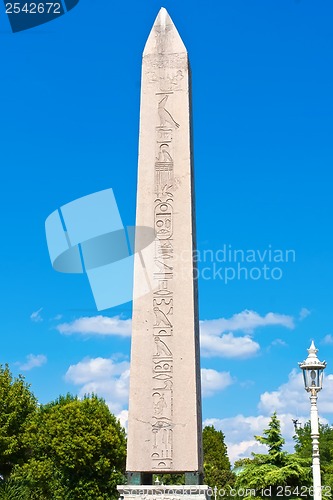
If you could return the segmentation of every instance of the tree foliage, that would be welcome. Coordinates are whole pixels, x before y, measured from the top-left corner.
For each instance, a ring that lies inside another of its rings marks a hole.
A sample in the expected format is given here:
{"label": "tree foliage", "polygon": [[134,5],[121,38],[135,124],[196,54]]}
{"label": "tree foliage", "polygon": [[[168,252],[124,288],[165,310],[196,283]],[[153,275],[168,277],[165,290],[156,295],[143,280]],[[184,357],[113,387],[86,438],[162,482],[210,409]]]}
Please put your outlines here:
{"label": "tree foliage", "polygon": [[5,478],[9,476],[15,464],[22,463],[26,460],[28,451],[23,442],[23,438],[27,423],[31,417],[37,411],[37,403],[36,399],[30,390],[30,386],[25,381],[24,377],[20,375],[16,378],[13,377],[7,364],[4,368],[1,364],[0,367],[0,475]]}
{"label": "tree foliage", "polygon": [[[262,460],[274,465],[278,466],[282,464],[286,456],[286,452],[282,451],[283,446],[285,442],[281,434],[280,425],[280,421],[278,420],[276,412],[274,412],[269,423],[268,428],[263,431],[264,436],[254,436],[256,440],[262,444],[266,445],[268,449],[268,456],[263,455],[261,459]],[[257,454],[257,458],[261,455]]]}
{"label": "tree foliage", "polygon": [[[224,434],[220,431],[216,430],[213,426],[205,426],[202,433],[203,444],[204,466],[204,483],[213,488],[216,486],[219,489],[226,487],[227,484],[233,485],[235,475],[231,472],[231,467],[229,459],[227,455],[227,448],[224,441]],[[185,478],[184,474],[162,474],[158,476],[154,475],[153,481],[158,477],[161,484],[168,485],[176,485],[185,483]]]}
{"label": "tree foliage", "polygon": [[153,474],[153,483],[154,485],[157,479],[161,485],[184,485],[185,483],[185,474],[172,474],[168,473],[166,474]]}
{"label": "tree foliage", "polygon": [[10,480],[4,480],[0,481],[0,500],[30,500],[30,493],[28,489],[24,484],[20,484],[17,482]]}
{"label": "tree foliage", "polygon": [[36,414],[27,427],[25,436],[26,444],[31,449],[31,456],[25,464],[16,467],[13,473],[13,478],[27,483],[31,492],[31,499],[77,500],[88,499],[104,500],[117,497],[116,490],[116,485],[122,482],[125,465],[126,444],[125,433],[117,419],[110,412],[105,402],[94,395],[81,400],[76,397],[68,395],[39,408]]}
{"label": "tree foliage", "polygon": [[278,487],[290,487],[291,494],[295,490],[300,492],[302,486],[311,486],[311,468],[309,459],[298,456],[294,454],[289,454],[282,449],[284,442],[280,429],[280,423],[275,412],[271,418],[268,428],[263,431],[264,436],[254,436],[257,441],[267,446],[268,450],[268,454],[253,454],[253,460],[239,461],[237,465],[242,465],[243,469],[236,478],[235,489],[250,489],[255,490],[256,496],[261,497],[263,490],[268,488],[271,492],[269,496],[276,496],[278,492]]}
{"label": "tree foliage", "polygon": [[[325,487],[329,487],[327,490],[323,489],[323,494],[331,488],[331,492],[333,493],[333,429],[327,424],[323,424],[319,423],[319,440],[320,462],[322,473],[322,485]],[[297,456],[310,460],[311,460],[312,454],[311,423],[307,422],[304,426],[298,429],[294,437],[296,443],[295,445],[295,449]]]}
{"label": "tree foliage", "polygon": [[[329,464],[333,462],[333,429],[327,424],[319,424],[319,438],[320,460],[322,465]],[[312,456],[312,450],[311,427],[310,422],[308,422],[301,428],[297,429],[296,433],[294,437],[296,443],[295,446],[295,451],[300,457],[309,458]]]}
{"label": "tree foliage", "polygon": [[227,452],[227,448],[224,441],[224,435],[222,431],[217,431],[213,425],[204,427],[203,432],[203,444],[204,466],[205,483],[214,489],[215,485],[219,489],[225,488],[228,485],[232,485],[234,482],[234,476],[231,471],[231,467]]}

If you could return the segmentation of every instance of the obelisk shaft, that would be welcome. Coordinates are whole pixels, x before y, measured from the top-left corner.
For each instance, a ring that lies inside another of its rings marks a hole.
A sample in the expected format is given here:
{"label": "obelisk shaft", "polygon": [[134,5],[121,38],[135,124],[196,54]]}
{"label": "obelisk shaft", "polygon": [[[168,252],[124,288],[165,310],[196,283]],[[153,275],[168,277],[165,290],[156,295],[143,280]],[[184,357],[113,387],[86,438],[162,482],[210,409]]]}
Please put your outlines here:
{"label": "obelisk shaft", "polygon": [[141,98],[137,206],[136,226],[154,227],[155,231],[154,252],[145,260],[145,278],[150,282],[151,290],[143,296],[136,298],[142,279],[142,260],[135,263],[129,409],[127,472],[193,472],[202,470],[201,423],[201,400],[197,292],[193,261],[193,251],[195,242],[192,159],[190,122],[191,122],[189,71],[187,51],[174,25],[165,9],[161,9],[147,41],[143,56]]}

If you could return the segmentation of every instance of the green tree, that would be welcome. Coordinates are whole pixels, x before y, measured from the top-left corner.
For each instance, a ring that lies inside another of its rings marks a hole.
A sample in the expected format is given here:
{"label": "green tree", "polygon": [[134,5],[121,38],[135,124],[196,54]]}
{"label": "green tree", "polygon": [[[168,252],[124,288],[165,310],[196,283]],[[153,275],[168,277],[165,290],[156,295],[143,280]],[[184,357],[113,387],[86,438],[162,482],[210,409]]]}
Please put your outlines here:
{"label": "green tree", "polygon": [[158,479],[159,483],[162,485],[184,485],[185,483],[185,474],[153,474],[153,484]]}
{"label": "green tree", "polygon": [[[215,485],[219,489],[224,488],[228,484],[233,485],[235,476],[231,471],[231,467],[229,459],[227,455],[227,449],[224,440],[224,434],[220,431],[216,430],[213,425],[204,427],[202,436],[203,442],[204,468],[204,482],[214,489]],[[168,485],[178,485],[185,484],[185,474],[161,474],[153,476],[153,481],[158,478],[161,484]]]}
{"label": "green tree", "polygon": [[263,436],[254,436],[257,441],[267,446],[268,450],[268,454],[253,454],[253,459],[244,461],[240,461],[234,465],[240,465],[244,468],[237,476],[235,485],[236,489],[250,490],[254,490],[257,497],[261,497],[263,488],[270,491],[269,496],[275,497],[279,493],[288,491],[287,496],[295,497],[300,495],[302,486],[311,486],[311,471],[310,462],[307,458],[302,458],[294,454],[289,454],[282,449],[284,442],[280,429],[280,424],[275,411],[271,418],[268,428],[263,431]]}
{"label": "green tree", "polygon": [[268,454],[267,461],[272,464],[278,466],[283,463],[287,452],[283,452],[282,449],[285,442],[281,434],[280,425],[280,421],[278,420],[276,412],[274,412],[269,423],[268,428],[263,431],[264,436],[254,436],[256,440],[262,444],[266,445],[268,449]]}
{"label": "green tree", "polygon": [[[319,438],[320,460],[322,465],[329,464],[333,462],[333,429],[327,424],[319,424]],[[310,420],[301,428],[297,429],[296,433],[294,437],[296,443],[295,446],[295,451],[300,457],[309,458],[312,456],[312,448],[311,429]]]}
{"label": "green tree", "polygon": [[[319,424],[319,439],[320,461],[322,473],[322,484],[324,488],[323,493],[330,491],[333,492],[333,429],[327,424]],[[304,426],[298,429],[294,437],[296,443],[295,445],[295,449],[297,456],[311,460],[312,454],[311,426],[309,421]]]}
{"label": "green tree", "polygon": [[0,475],[5,478],[9,476],[15,464],[23,463],[27,458],[28,450],[23,442],[23,438],[28,421],[35,413],[37,409],[37,402],[35,397],[30,390],[30,386],[25,381],[24,377],[20,375],[16,378],[13,377],[7,364],[4,367],[0,364]]}
{"label": "green tree", "polygon": [[24,485],[16,483],[11,480],[2,480],[0,483],[0,500],[30,500],[30,496],[29,491]]}
{"label": "green tree", "polygon": [[231,471],[231,467],[227,452],[227,448],[224,441],[225,436],[222,431],[217,431],[213,425],[211,426],[205,426],[203,430],[203,444],[204,468],[205,484],[208,484],[212,488],[216,487],[219,489],[225,488],[234,483],[235,476]]}
{"label": "green tree", "polygon": [[30,499],[79,500],[101,500],[113,498],[117,498],[116,485],[123,482],[123,475],[125,467],[126,445],[125,432],[116,418],[110,412],[104,400],[92,395],[81,400],[68,394],[51,403],[40,407],[27,428],[25,436],[27,445],[31,448],[31,456],[27,463],[15,468],[12,478],[27,483],[31,492]]}

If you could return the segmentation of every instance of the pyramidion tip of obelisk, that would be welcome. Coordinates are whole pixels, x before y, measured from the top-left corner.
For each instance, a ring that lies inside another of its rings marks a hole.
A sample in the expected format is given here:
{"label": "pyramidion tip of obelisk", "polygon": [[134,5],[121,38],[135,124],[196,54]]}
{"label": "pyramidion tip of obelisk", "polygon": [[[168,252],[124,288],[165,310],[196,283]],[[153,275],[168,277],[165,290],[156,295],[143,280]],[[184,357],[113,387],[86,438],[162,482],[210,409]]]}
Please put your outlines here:
{"label": "pyramidion tip of obelisk", "polygon": [[143,56],[150,54],[171,54],[188,52],[167,10],[163,6],[159,12],[149,35],[144,49]]}
{"label": "pyramidion tip of obelisk", "polygon": [[168,24],[173,24],[171,19],[167,11],[163,6],[160,10],[155,21],[155,25],[159,25],[158,24],[165,27]]}

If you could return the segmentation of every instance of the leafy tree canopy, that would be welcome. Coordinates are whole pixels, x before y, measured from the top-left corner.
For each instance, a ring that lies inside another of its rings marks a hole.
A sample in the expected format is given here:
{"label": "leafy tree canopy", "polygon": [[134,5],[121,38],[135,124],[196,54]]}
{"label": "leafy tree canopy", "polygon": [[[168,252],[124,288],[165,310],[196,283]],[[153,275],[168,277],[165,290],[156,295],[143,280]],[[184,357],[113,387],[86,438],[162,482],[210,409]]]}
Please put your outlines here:
{"label": "leafy tree canopy", "polygon": [[0,366],[0,475],[6,478],[9,476],[15,464],[24,462],[27,456],[27,449],[23,443],[23,437],[28,420],[37,410],[37,402],[35,397],[30,390],[30,386],[25,381],[24,377],[20,375],[16,378],[13,377],[7,364],[4,368],[1,364]]}
{"label": "leafy tree canopy", "polygon": [[[274,412],[269,423],[268,428],[263,431],[264,436],[254,436],[256,440],[262,444],[266,445],[268,449],[268,456],[262,455],[262,460],[267,462],[278,466],[283,463],[286,456],[286,452],[283,452],[282,449],[285,442],[281,434],[280,425],[280,421],[278,420],[276,412]],[[255,455],[259,458],[260,456],[259,454]]]}
{"label": "leafy tree canopy", "polygon": [[[333,429],[327,424],[319,424],[319,439],[320,461],[322,473],[322,478],[323,494],[324,494],[330,491],[333,493]],[[307,459],[310,461],[312,456],[311,424],[308,421],[304,426],[298,429],[294,437],[296,443],[295,445],[295,449],[297,456]]]}
{"label": "leafy tree canopy", "polygon": [[246,490],[250,489],[255,490],[255,495],[259,497],[263,496],[261,491],[268,488],[271,492],[269,496],[275,497],[279,491],[279,487],[288,488],[291,493],[298,490],[301,494],[301,487],[310,486],[312,477],[311,468],[309,459],[300,457],[294,454],[289,454],[282,449],[284,442],[280,429],[280,424],[275,411],[271,418],[268,428],[263,431],[264,436],[254,436],[257,441],[267,446],[268,450],[268,454],[253,454],[253,459],[249,459],[241,461],[234,465],[241,465],[243,469],[237,476],[235,486],[238,490],[242,489]]}
{"label": "leafy tree canopy", "polygon": [[[319,438],[320,460],[322,465],[331,464],[333,461],[333,429],[327,424],[319,424]],[[311,427],[310,422],[308,422],[301,428],[297,429],[296,433],[294,437],[296,443],[295,446],[295,451],[300,457],[309,458],[312,456],[312,450]]]}
{"label": "leafy tree canopy", "polygon": [[104,400],[92,395],[81,400],[68,394],[51,403],[41,406],[27,427],[25,435],[26,444],[31,450],[31,456],[27,463],[15,468],[12,478],[27,483],[31,492],[31,499],[79,500],[83,499],[98,500],[117,498],[116,485],[123,482],[123,474],[125,467],[126,445],[125,432],[116,418],[110,412]]}
{"label": "leafy tree canopy", "polygon": [[225,488],[228,485],[232,485],[234,482],[234,476],[231,471],[231,467],[227,452],[227,448],[224,439],[225,437],[222,431],[216,430],[214,425],[204,427],[203,432],[203,444],[204,466],[205,483],[214,489],[215,485],[219,489]]}
{"label": "leafy tree canopy", "polygon": [[[224,436],[223,432],[216,430],[214,426],[205,426],[203,430],[203,444],[204,466],[204,482],[213,488],[216,486],[219,489],[226,487],[226,485],[234,483],[234,475],[231,471],[230,462],[227,453],[227,448],[224,441]],[[161,484],[170,485],[185,484],[185,478],[184,474],[162,474],[160,475],[154,475],[153,481],[158,477]]]}

